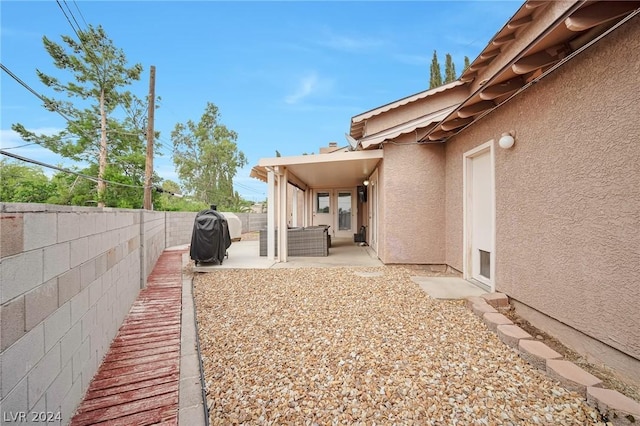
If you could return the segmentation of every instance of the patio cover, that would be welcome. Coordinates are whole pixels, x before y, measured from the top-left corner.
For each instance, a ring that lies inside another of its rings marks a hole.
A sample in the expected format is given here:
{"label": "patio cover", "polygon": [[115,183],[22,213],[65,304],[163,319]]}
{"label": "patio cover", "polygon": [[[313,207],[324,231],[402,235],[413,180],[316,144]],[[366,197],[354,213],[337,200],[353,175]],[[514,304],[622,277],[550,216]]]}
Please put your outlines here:
{"label": "patio cover", "polygon": [[[267,236],[267,258],[275,260],[276,227],[280,229],[287,229],[287,182],[305,191],[312,188],[356,187],[371,175],[378,163],[383,157],[383,149],[360,151],[336,152],[325,154],[267,158],[260,159],[258,165],[253,167],[250,176],[266,182],[268,187]],[[287,244],[288,232],[279,232],[277,236],[277,259],[281,262],[287,262]],[[305,200],[312,200],[309,195]]]}
{"label": "patio cover", "polygon": [[375,150],[340,152],[324,154],[266,158],[260,159],[258,165],[253,167],[250,176],[266,182],[268,169],[279,168],[284,168],[288,169],[289,182],[303,190],[309,187],[354,187],[360,184],[371,175],[379,161],[383,156],[383,152],[380,148]]}

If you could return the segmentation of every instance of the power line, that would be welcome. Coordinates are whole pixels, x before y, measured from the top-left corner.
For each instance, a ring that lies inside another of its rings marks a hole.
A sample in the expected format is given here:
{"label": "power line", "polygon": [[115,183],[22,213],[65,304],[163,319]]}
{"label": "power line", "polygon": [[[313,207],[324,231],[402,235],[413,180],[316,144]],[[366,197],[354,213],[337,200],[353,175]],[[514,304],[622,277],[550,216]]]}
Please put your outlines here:
{"label": "power line", "polygon": [[[96,60],[94,52],[87,48],[82,37],[80,35],[79,31],[92,38],[95,46],[98,46],[93,31],[88,31],[82,30],[71,10],[68,6],[65,0],[63,0],[73,20],[77,24],[78,29],[75,28],[69,17],[61,5],[59,0],[55,0],[76,35],[80,43],[88,58],[95,67],[97,73],[100,71],[100,67]],[[79,8],[76,3],[76,7],[79,11]]]}
{"label": "power line", "polygon": [[[69,12],[73,19],[73,20],[78,28],[80,29],[81,27],[72,11],[71,10],[66,0],[63,0],[65,6]],[[79,8],[76,3],[76,7],[79,12]],[[86,26],[86,22],[85,20],[85,24]]]}
{"label": "power line", "polygon": [[[94,57],[90,54],[78,32],[62,7],[59,0],[55,0],[75,33],[79,40],[88,57],[90,58],[92,63],[97,67],[99,66],[94,62]],[[65,0],[63,1],[75,23],[78,28],[78,30],[82,31],[79,24],[70,8]],[[76,1],[74,0],[74,3],[83,21],[87,27],[89,26],[86,21]],[[122,135],[126,135],[139,136],[139,134],[129,133],[131,132],[123,132],[114,130],[113,130],[107,132],[118,133]],[[155,139],[160,142],[160,146],[170,151],[172,150],[171,145],[166,145],[162,143],[159,138]],[[86,34],[91,36],[95,40],[93,33],[86,32]],[[125,108],[125,112],[127,112]]]}
{"label": "power line", "polygon": [[257,190],[246,185],[245,185],[238,183],[234,183],[234,185],[246,190],[263,195],[264,195],[264,192],[262,191]]}
{"label": "power line", "polygon": [[21,148],[32,145],[37,145],[37,143],[33,142],[31,143],[29,143],[17,146],[11,147],[6,147],[3,149],[16,149]]}
{"label": "power line", "polygon": [[51,111],[56,112],[68,121],[72,121],[58,110],[54,102],[52,102],[37,92],[33,89],[5,66],[0,62],[0,68],[20,84],[29,91],[45,103],[45,108]]}
{"label": "power line", "polygon": [[[74,120],[70,118],[58,110],[56,105],[45,97],[37,92],[5,66],[4,64],[0,63],[0,68],[4,71],[11,77],[30,92],[40,99],[45,104],[44,107],[50,111],[55,112],[62,116],[67,122],[72,123]],[[137,136],[141,135],[139,133],[127,132],[117,130],[107,130],[108,133],[115,133],[127,135]],[[83,132],[83,136],[88,136],[86,132]]]}
{"label": "power line", "polygon": [[[89,26],[88,25],[77,3],[75,0],[73,0],[74,5],[75,5],[77,10],[81,17],[83,22],[84,22],[85,26]],[[66,5],[66,0],[65,3]]]}
{"label": "power line", "polygon": [[[60,1],[56,0],[56,2],[73,30],[78,38],[81,44],[83,44],[82,40],[78,32],[78,30],[82,31],[75,18],[70,10],[69,11],[70,14],[78,27],[78,29],[76,29],[61,4]],[[66,2],[65,0],[65,4],[66,6]],[[68,6],[67,4],[67,8],[68,10]]]}
{"label": "power line", "polygon": [[[37,165],[43,167],[52,169],[77,176],[96,182],[100,180],[99,178],[87,175],[70,170],[62,168],[45,163],[35,160],[20,156],[16,154],[10,153],[4,150],[0,149],[0,154],[25,162]],[[126,184],[118,182],[110,181],[102,179],[103,182],[108,183],[114,185],[134,188],[143,189],[144,187],[142,186]]]}
{"label": "power line", "polygon": [[[4,64],[0,63],[0,68],[30,92],[45,103],[45,108],[62,116],[67,122],[71,123],[75,122],[73,120],[58,110],[56,105],[37,92],[5,66]],[[109,133],[121,134],[135,136],[140,136],[142,133],[136,133],[119,131],[114,129],[115,130],[108,130]],[[92,139],[96,136],[83,131],[81,135],[90,139]],[[14,149],[33,144],[34,143],[8,148],[6,149]],[[122,163],[115,162],[113,163],[122,165]],[[39,143],[38,145],[42,147]]]}
{"label": "power line", "polygon": [[[90,54],[85,44],[78,31],[83,31],[80,27],[77,20],[75,16],[67,4],[66,0],[62,0],[67,8],[67,9],[73,20],[78,28],[77,31],[69,17],[64,10],[59,0],[56,1],[59,7],[69,23],[79,40],[88,57],[96,68],[99,68],[95,60],[94,56]],[[122,135],[139,136],[139,134],[114,130],[108,130],[108,132],[121,134]],[[74,3],[83,21],[87,27],[89,26],[86,21],[76,1],[74,0]],[[94,42],[96,41],[93,33],[85,32],[85,34],[91,36]],[[160,143],[161,146],[166,149],[171,150],[170,147]],[[125,109],[125,114],[128,111]],[[123,109],[125,108],[120,105]]]}

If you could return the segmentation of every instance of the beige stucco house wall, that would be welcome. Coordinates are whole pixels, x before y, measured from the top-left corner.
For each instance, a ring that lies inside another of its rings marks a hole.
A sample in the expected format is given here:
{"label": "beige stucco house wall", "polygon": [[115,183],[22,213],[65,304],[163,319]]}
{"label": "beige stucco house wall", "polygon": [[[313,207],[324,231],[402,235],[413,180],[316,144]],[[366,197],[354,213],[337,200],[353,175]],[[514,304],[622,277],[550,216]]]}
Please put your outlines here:
{"label": "beige stucco house wall", "polygon": [[[551,327],[595,359],[611,362],[614,357],[635,380],[640,381],[640,214],[640,60],[640,19],[635,19],[502,107],[446,142],[446,262],[457,269],[462,269],[462,165],[463,153],[510,130],[516,131],[516,143],[512,149],[495,149],[496,234],[496,290],[503,292],[524,305],[519,309],[545,328]],[[550,324],[547,316],[603,344],[584,341],[559,324]],[[530,306],[541,315],[528,311]],[[623,352],[617,354],[606,346]]]}
{"label": "beige stucco house wall", "polygon": [[[415,144],[421,129],[383,142],[384,158],[380,165],[379,226],[377,254],[384,263],[446,264],[463,273],[464,215],[463,154],[493,140],[495,184],[495,290],[508,294],[520,314],[596,363],[605,363],[640,384],[640,118],[640,16],[635,18],[534,85],[441,144]],[[430,95],[405,105],[398,101],[390,108],[380,107],[377,115],[369,114],[363,137],[405,123],[429,112],[444,109],[449,101],[455,101],[464,87],[456,87],[447,92]],[[497,141],[504,132],[514,132],[516,143],[512,149],[499,149]],[[553,4],[547,12],[555,17],[559,5]]]}
{"label": "beige stucco house wall", "polygon": [[444,182],[445,150],[443,145],[399,145],[390,144],[385,146],[384,171],[381,181],[384,199],[380,206],[381,216],[380,225],[378,257],[386,264],[403,263],[433,264],[445,264]]}
{"label": "beige stucco house wall", "polygon": [[[491,274],[487,286],[508,295],[521,316],[585,356],[589,361],[609,365],[633,382],[640,383],[640,17],[632,4],[619,3],[615,11],[605,2],[527,2],[522,6],[456,82],[403,98],[351,118],[350,137],[358,142],[359,150],[382,152],[368,187],[368,241],[384,264],[445,264],[471,280],[465,224],[473,199],[465,194],[465,154],[487,144],[491,147],[491,172],[485,179],[493,183],[490,226],[485,222],[475,228],[491,233]],[[499,137],[508,131],[515,135],[515,145],[507,150],[498,146]],[[467,183],[478,183],[468,176]]]}

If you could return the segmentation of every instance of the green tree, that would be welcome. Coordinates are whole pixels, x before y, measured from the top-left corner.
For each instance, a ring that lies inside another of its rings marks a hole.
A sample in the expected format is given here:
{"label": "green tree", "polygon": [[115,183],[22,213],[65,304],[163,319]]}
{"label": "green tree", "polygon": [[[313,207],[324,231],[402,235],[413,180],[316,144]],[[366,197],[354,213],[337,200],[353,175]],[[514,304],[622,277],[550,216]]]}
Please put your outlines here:
{"label": "green tree", "polygon": [[47,203],[54,186],[49,180],[40,167],[30,165],[26,165],[4,159],[0,159],[0,202],[7,202],[32,203]]}
{"label": "green tree", "polygon": [[450,83],[456,80],[456,76],[455,65],[453,62],[451,55],[448,53],[446,54],[445,65],[445,76],[444,83]]}
{"label": "green tree", "polygon": [[203,202],[196,201],[182,195],[182,190],[179,184],[170,180],[164,180],[160,186],[160,190],[157,197],[154,195],[154,209],[160,211],[200,211],[209,207],[209,205]]}
{"label": "green tree", "polygon": [[430,84],[429,89],[441,86],[443,82],[442,83],[442,78],[440,66],[438,60],[436,51],[434,50],[430,71]]}
{"label": "green tree", "polygon": [[186,190],[194,196],[196,200],[210,204],[216,204],[220,210],[227,209],[234,203],[233,179],[237,173],[237,169],[247,164],[246,156],[238,149],[236,142],[238,134],[219,122],[220,115],[217,107],[209,101],[198,124],[188,119],[187,123],[177,123],[171,134],[173,146],[173,160],[179,177],[183,183]]}
{"label": "green tree", "polygon": [[227,211],[242,213],[246,213],[251,211],[251,206],[253,205],[253,201],[246,200],[241,197],[238,192],[234,192],[234,196],[231,204],[227,206]]}
{"label": "green tree", "polygon": [[464,58],[464,64],[463,73],[468,69],[470,65],[470,61],[468,57],[466,55]]}
{"label": "green tree", "polygon": [[[65,130],[53,136],[39,135],[29,131],[20,123],[11,126],[24,140],[38,143],[65,157],[95,164],[97,158],[97,198],[98,206],[105,206],[106,184],[104,180],[107,172],[108,148],[113,139],[113,135],[109,133],[110,116],[118,105],[131,100],[131,93],[121,90],[139,78],[143,68],[139,63],[128,68],[126,58],[122,50],[115,47],[101,26],[95,27],[90,25],[86,31],[81,30],[77,32],[79,40],[63,35],[61,45],[43,36],[44,47],[52,58],[57,69],[71,71],[73,78],[66,82],[37,70],[37,76],[43,84],[57,92],[65,94],[67,98],[74,98],[78,104],[69,101],[46,98],[45,107],[64,114],[69,120]],[[81,109],[78,105],[84,103],[85,108]]]}
{"label": "green tree", "polygon": [[[124,99],[121,105],[126,114],[125,118],[120,121],[113,121],[109,126],[111,138],[110,161],[105,172],[105,176],[108,181],[121,183],[119,185],[109,185],[105,195],[105,200],[108,206],[127,208],[142,208],[144,195],[142,188],[145,184],[146,138],[148,110],[148,104],[132,95]],[[152,177],[152,184],[161,180],[155,173]],[[156,143],[155,155],[161,155],[158,144]],[[157,200],[158,194],[152,191],[153,202]],[[159,136],[158,131],[155,138]]]}

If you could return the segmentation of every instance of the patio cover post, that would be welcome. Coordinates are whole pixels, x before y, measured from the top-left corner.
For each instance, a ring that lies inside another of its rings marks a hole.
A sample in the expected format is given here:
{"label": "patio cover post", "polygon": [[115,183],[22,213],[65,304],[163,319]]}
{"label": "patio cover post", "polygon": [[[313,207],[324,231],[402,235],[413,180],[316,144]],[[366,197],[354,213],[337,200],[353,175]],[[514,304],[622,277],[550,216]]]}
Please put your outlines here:
{"label": "patio cover post", "polygon": [[275,227],[276,223],[275,218],[276,209],[275,202],[275,174],[273,168],[267,168],[268,198],[267,207],[267,258],[270,260],[275,260]]}
{"label": "patio cover post", "polygon": [[293,187],[292,204],[292,226],[297,227],[298,225],[298,193],[299,189],[297,187]]}
{"label": "patio cover post", "polygon": [[280,262],[287,262],[288,252],[287,254],[288,239],[287,206],[288,202],[287,197],[288,171],[286,167],[278,167],[278,186],[279,194],[278,198],[279,206],[278,213],[279,225],[278,227],[280,231],[278,234],[278,256]]}
{"label": "patio cover post", "polygon": [[309,188],[305,193],[305,202],[304,206],[305,210],[304,217],[304,226],[310,226],[313,224],[311,219],[312,215],[313,203],[313,191]]}

